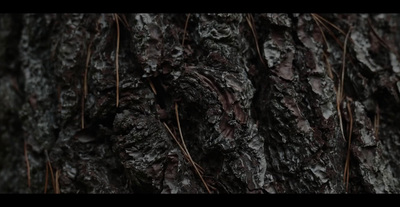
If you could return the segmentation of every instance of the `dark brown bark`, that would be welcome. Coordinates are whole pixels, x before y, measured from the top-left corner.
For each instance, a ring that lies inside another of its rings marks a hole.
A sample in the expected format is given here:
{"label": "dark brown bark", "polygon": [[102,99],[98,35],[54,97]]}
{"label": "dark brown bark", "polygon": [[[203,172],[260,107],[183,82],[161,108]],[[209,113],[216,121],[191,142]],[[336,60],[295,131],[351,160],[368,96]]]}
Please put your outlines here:
{"label": "dark brown bark", "polygon": [[[345,193],[399,193],[399,104],[399,28],[397,24],[400,19],[398,14],[223,14],[98,14],[0,14],[0,91],[3,99],[0,103],[0,193],[87,193]],[[185,145],[193,162],[199,164],[196,169],[184,151]],[[348,188],[345,176],[347,162],[349,166]],[[349,159],[346,161],[350,139]]]}

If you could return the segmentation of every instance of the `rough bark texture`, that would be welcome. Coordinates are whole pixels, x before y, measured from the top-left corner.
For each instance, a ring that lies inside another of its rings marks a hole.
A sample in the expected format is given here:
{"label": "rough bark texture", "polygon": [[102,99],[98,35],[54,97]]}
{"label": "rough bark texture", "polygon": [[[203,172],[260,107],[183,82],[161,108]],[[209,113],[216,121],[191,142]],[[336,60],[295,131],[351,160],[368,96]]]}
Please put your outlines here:
{"label": "rough bark texture", "polygon": [[[190,14],[185,31],[186,14],[118,14],[118,25],[114,14],[0,14],[0,21],[0,131],[0,193],[57,193],[99,193],[209,193],[215,193],[400,193],[400,133],[399,74],[400,16],[396,14],[236,14]],[[179,126],[191,158],[204,170],[199,175],[174,138],[181,142]],[[346,159],[350,135],[349,181],[347,190],[344,176]],[[337,100],[343,82],[343,99]],[[118,83],[116,76],[116,55],[118,55]],[[119,91],[118,107],[116,83]],[[179,125],[175,112],[179,114]],[[350,30],[347,42],[346,33]]]}

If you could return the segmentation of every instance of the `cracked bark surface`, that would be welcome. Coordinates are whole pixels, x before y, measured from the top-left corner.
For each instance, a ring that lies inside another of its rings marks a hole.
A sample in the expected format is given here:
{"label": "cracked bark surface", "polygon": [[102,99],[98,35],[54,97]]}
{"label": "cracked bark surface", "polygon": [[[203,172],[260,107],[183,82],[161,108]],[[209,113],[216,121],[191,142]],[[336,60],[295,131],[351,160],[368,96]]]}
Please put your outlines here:
{"label": "cracked bark surface", "polygon": [[[179,128],[175,114],[175,103],[179,108],[178,113],[183,138],[191,157],[202,169],[202,177],[212,193],[399,193],[400,132],[398,128],[400,99],[398,36],[400,16],[396,14],[322,14],[318,20],[311,14],[190,14],[185,32],[186,14],[118,14],[120,33],[118,38],[115,16],[111,14],[0,14],[0,90],[3,100],[0,104],[0,193],[44,193],[46,179],[46,162],[50,162],[61,193],[208,193],[205,186],[168,129],[179,139]],[[348,190],[343,179],[350,133],[351,134]],[[341,79],[345,35],[351,29],[346,48],[344,79]],[[343,81],[344,97],[337,108],[338,84]],[[47,174],[47,194],[56,192]],[[116,54],[119,62],[119,83],[116,82]],[[116,83],[119,87],[119,107],[116,106]],[[341,114],[344,138],[341,131],[339,113]],[[85,84],[86,61],[88,57],[87,80]],[[24,150],[30,163],[28,172]],[[117,38],[121,43],[117,51]]]}

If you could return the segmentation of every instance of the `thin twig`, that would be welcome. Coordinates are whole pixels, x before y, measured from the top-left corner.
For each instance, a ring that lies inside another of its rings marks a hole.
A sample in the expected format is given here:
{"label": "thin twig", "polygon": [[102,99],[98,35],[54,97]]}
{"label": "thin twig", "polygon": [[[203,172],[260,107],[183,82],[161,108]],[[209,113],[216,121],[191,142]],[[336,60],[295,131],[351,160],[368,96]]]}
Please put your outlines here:
{"label": "thin twig", "polygon": [[195,164],[185,144],[182,133],[179,120],[178,105],[175,101],[175,111],[177,123],[178,124],[178,128],[180,135],[182,144],[184,148],[188,155],[190,161],[195,169],[195,170],[199,176],[205,187],[209,194],[210,193],[212,192],[209,189],[207,184],[204,180],[201,174]]}
{"label": "thin twig", "polygon": [[30,169],[30,165],[27,153],[27,144],[25,140],[24,141],[24,154],[27,170],[27,179],[28,187],[32,186],[31,185]]}

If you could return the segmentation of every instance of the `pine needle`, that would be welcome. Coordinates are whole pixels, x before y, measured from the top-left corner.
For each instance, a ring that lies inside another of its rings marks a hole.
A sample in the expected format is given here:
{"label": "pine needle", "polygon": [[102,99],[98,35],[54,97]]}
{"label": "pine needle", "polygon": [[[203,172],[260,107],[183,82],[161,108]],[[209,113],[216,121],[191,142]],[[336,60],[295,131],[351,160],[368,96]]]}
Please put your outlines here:
{"label": "pine needle", "polygon": [[368,24],[372,31],[374,35],[378,40],[378,41],[381,45],[387,49],[395,55],[398,61],[400,59],[398,53],[387,44],[378,34],[374,28],[370,19],[371,18],[366,19],[368,20]]}
{"label": "pine needle", "polygon": [[119,105],[119,70],[118,57],[119,51],[120,39],[120,35],[119,20],[118,20],[119,18],[117,14],[114,14],[115,19],[116,23],[117,33],[117,43],[115,57],[116,75],[116,107],[120,106]]}
{"label": "pine needle", "polygon": [[334,24],[327,20],[321,16],[317,14],[314,13],[310,14],[314,17],[315,17],[319,20],[323,20],[319,22],[323,23],[321,22],[323,21],[327,23],[337,30],[344,35],[346,35],[346,33]]}
{"label": "pine needle", "polygon": [[85,99],[83,96],[81,99],[81,129],[84,129],[85,128],[84,117],[84,109]]}
{"label": "pine needle", "polygon": [[48,174],[49,168],[48,170],[49,167],[47,163],[47,160],[46,162],[46,166],[45,164],[46,168],[45,180],[44,193],[45,195],[47,193],[48,179]]}
{"label": "pine needle", "polygon": [[[345,137],[343,125],[342,112],[340,108],[343,99],[347,98],[344,92],[344,78],[346,62],[346,54],[347,42],[352,28],[351,26],[346,34],[339,28],[334,24],[317,14],[311,14],[317,25],[322,34],[323,38],[327,48],[330,49],[325,35],[320,25],[322,25],[335,40],[338,44],[343,50],[342,62],[341,75],[340,73],[339,83],[337,84],[336,99],[336,104],[339,120],[340,128],[343,140],[346,141],[346,137]],[[353,128],[353,119],[350,104],[350,102],[346,102],[347,110],[349,115],[350,121],[348,128],[348,145],[345,165],[344,170],[343,180],[346,185],[346,191],[348,193],[350,162],[351,139]],[[341,33],[346,35],[343,46],[339,40],[328,27],[325,23],[326,23]],[[333,74],[327,56],[324,52],[324,56],[327,64],[329,77],[333,78]],[[352,100],[349,97],[348,100]]]}
{"label": "pine needle", "polygon": [[381,45],[387,49],[389,49],[391,52],[390,48],[386,42],[378,35],[376,31],[372,25],[370,18],[368,18],[368,24],[371,29],[371,30],[376,38],[378,39],[378,41]]}
{"label": "pine needle", "polygon": [[[352,29],[350,26],[350,29],[349,29],[347,34],[346,35],[344,43],[343,54],[342,68],[341,79],[341,88],[340,86],[341,91],[340,94],[343,95],[344,81],[345,65],[346,52],[347,42],[349,35]],[[344,97],[340,97],[341,99]]]}
{"label": "pine needle", "polygon": [[24,154],[27,170],[27,184],[29,188],[31,185],[30,169],[30,165],[27,153],[27,144],[25,140],[24,141]]}
{"label": "pine needle", "polygon": [[88,69],[90,61],[91,51],[91,47],[92,43],[91,41],[88,47],[87,54],[85,69],[84,78],[84,97],[86,100],[88,92],[87,81]]}
{"label": "pine needle", "polygon": [[345,139],[343,127],[341,114],[340,109],[340,105],[345,96],[344,93],[344,82],[345,66],[346,60],[345,62],[346,54],[347,41],[352,28],[350,28],[347,33],[345,39],[343,51],[342,62],[342,66],[340,82],[338,87],[337,98],[337,108],[339,116],[340,122],[341,131],[343,136],[344,141]]}
{"label": "pine needle", "polygon": [[[343,140],[346,141],[345,138],[343,126],[343,123],[341,114],[340,105],[343,94],[342,93],[341,86],[339,83],[337,87],[337,91],[336,88],[334,88],[336,92],[336,106],[338,114],[340,128]],[[319,19],[321,18],[323,18],[316,14],[311,14],[311,15],[319,29],[322,35],[323,39],[324,42],[328,51],[330,50],[330,48],[327,40],[325,34],[320,25],[323,25],[329,32],[330,30],[330,29],[326,27],[326,25]],[[327,56],[324,51],[323,55],[324,55],[327,66],[327,70],[329,77],[333,80],[334,77],[333,76],[332,70]]]}
{"label": "pine needle", "polygon": [[324,51],[323,53],[326,63],[327,67],[327,71],[330,78],[333,80],[334,78],[332,71],[331,64],[329,62],[328,57]]}
{"label": "pine needle", "polygon": [[[183,153],[185,158],[190,162],[190,161],[189,157],[187,153],[181,144],[165,122],[163,122],[164,125],[170,134],[173,138],[175,142],[176,142]],[[204,172],[204,171],[201,166],[196,163],[194,164],[197,166],[201,173],[202,175]]]}
{"label": "pine needle", "polygon": [[83,88],[83,96],[81,102],[81,129],[84,129],[85,125],[84,116],[84,109],[85,101],[87,97],[88,92],[87,79],[89,64],[90,63],[91,49],[92,42],[91,40],[87,49],[87,54],[85,67],[84,78],[83,83],[84,81]]}
{"label": "pine needle", "polygon": [[374,119],[374,126],[375,134],[375,138],[378,139],[379,131],[380,114],[380,112],[379,105],[376,105],[376,111]]}
{"label": "pine needle", "polygon": [[[350,159],[350,150],[351,142],[352,128],[353,120],[350,105],[350,103],[347,103],[347,107],[350,118],[349,138],[348,139],[348,147],[346,159],[344,174],[344,181],[346,184],[346,192],[348,192],[349,177]],[[344,82],[345,64],[346,51],[347,45],[347,41],[352,28],[350,27],[346,35],[344,44],[343,53],[342,69],[341,73],[340,88],[338,94],[340,94],[339,101],[341,104],[342,98],[344,98],[343,93]]]}
{"label": "pine needle", "polygon": [[154,85],[150,79],[151,78],[147,78],[147,79],[154,94],[157,95],[157,92]]}
{"label": "pine needle", "polygon": [[341,98],[340,97],[342,96],[340,92],[341,91],[340,88],[340,84],[339,86],[336,98],[337,102],[336,104],[338,113],[339,121],[339,123],[340,127],[343,140],[346,141],[344,133],[343,124],[342,116],[341,115],[340,105],[341,101],[340,103]]}
{"label": "pine needle", "polygon": [[319,29],[321,33],[325,44],[327,48],[327,51],[330,51],[330,48],[324,32],[321,27],[320,24],[324,24],[316,17],[314,16],[316,15],[311,14]]}
{"label": "pine needle", "polygon": [[184,43],[187,30],[187,26],[189,21],[190,16],[190,12],[187,16],[187,18],[185,24],[183,36],[182,43],[182,49],[184,47]]}
{"label": "pine needle", "polygon": [[352,103],[347,103],[347,107],[350,119],[350,125],[348,135],[348,146],[346,160],[344,174],[344,179],[343,177],[345,184],[346,182],[346,192],[348,192],[349,177],[350,159],[351,141],[351,137],[353,129],[353,119],[351,110],[350,105]]}
{"label": "pine needle", "polygon": [[200,172],[196,166],[188,150],[184,141],[180,125],[178,109],[178,105],[175,101],[175,110],[176,118],[178,126],[178,128],[181,139],[182,144],[185,150],[186,151],[189,158],[189,159],[198,175],[203,183],[205,187],[209,194],[210,193],[211,193],[210,189],[209,189],[207,184],[204,180]]}
{"label": "pine needle", "polygon": [[55,181],[55,192],[56,194],[60,194],[59,180],[60,170],[58,169],[56,170]]}
{"label": "pine needle", "polygon": [[[324,18],[317,14],[311,14],[315,21],[318,22],[324,27],[331,36],[343,50],[343,46],[344,47],[340,41],[337,37],[327,25],[324,22],[327,22],[330,25],[344,35],[346,34],[339,28],[334,24],[330,22]],[[319,25],[318,23],[316,24]],[[325,21],[323,22],[321,21]]]}
{"label": "pine needle", "polygon": [[47,164],[50,171],[50,174],[52,181],[53,190],[56,191],[55,179],[53,171],[50,160],[48,154],[47,150],[45,150],[46,160],[46,166]]}
{"label": "pine needle", "polygon": [[343,140],[346,141],[344,133],[343,125],[343,121],[340,108],[340,95],[341,97],[340,92],[340,88],[338,89],[337,98],[337,109],[338,113],[339,121],[340,128]]}
{"label": "pine needle", "polygon": [[121,21],[125,27],[129,30],[130,30],[130,27],[125,15],[123,14],[119,15],[116,16],[121,20]]}
{"label": "pine needle", "polygon": [[251,30],[256,44],[256,49],[258,53],[260,59],[264,66],[267,67],[267,66],[263,58],[262,57],[259,47],[258,39],[257,36],[255,28],[254,19],[252,15],[250,14],[249,13],[246,17],[246,19]]}

